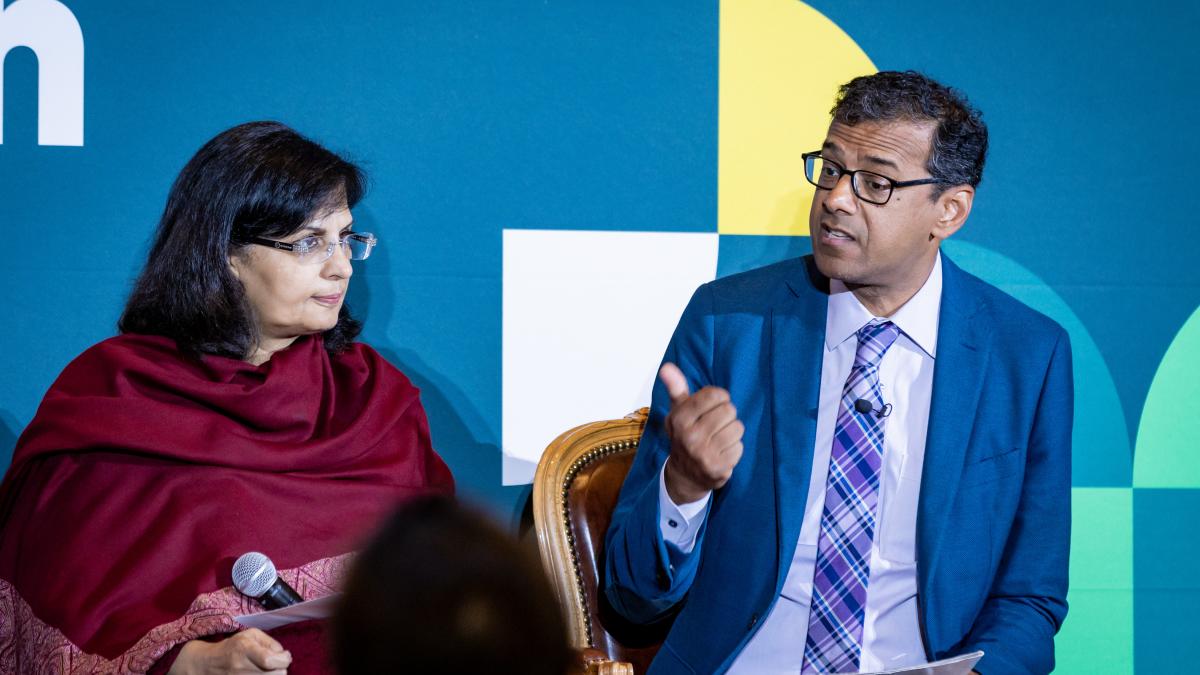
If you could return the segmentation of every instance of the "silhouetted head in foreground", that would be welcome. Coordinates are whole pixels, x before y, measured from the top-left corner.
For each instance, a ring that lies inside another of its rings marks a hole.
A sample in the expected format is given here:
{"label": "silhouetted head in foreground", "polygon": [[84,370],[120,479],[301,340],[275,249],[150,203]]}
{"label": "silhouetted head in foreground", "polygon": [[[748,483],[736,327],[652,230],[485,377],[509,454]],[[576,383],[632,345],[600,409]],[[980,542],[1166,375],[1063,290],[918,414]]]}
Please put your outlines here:
{"label": "silhouetted head in foreground", "polygon": [[343,675],[374,673],[470,673],[474,672],[564,675],[573,663],[560,609],[537,560],[486,518],[444,498],[424,498],[403,506],[354,562],[336,615],[334,630],[336,666]]}

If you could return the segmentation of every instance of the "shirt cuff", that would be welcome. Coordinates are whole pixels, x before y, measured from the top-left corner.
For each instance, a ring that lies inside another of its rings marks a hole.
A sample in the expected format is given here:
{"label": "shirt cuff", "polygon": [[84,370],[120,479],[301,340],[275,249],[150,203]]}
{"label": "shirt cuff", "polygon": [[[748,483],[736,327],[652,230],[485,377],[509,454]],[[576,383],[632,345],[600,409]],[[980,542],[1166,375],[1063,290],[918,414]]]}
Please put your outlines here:
{"label": "shirt cuff", "polygon": [[666,461],[659,473],[659,519],[660,531],[664,540],[678,548],[681,553],[689,554],[695,546],[698,533],[705,519],[708,505],[711,499],[711,491],[699,500],[677,506],[668,495],[665,483],[665,475]]}

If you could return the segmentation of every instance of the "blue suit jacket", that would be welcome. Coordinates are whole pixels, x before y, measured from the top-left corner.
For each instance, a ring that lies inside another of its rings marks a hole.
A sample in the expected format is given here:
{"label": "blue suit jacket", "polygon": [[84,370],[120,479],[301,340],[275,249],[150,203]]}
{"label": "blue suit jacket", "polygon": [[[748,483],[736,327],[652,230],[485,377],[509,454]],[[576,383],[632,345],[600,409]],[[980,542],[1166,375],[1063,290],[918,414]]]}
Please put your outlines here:
{"label": "blue suit jacket", "polygon": [[[982,648],[987,654],[976,668],[985,675],[1049,672],[1053,667],[1053,638],[1066,614],[1070,516],[1070,463],[1073,396],[1070,348],[1066,332],[1056,323],[943,259],[943,290],[929,424],[917,519],[918,613],[928,658],[937,659]],[[687,556],[662,541],[658,520],[658,474],[670,450],[663,426],[669,399],[660,382],[654,388],[651,414],[635,461],[626,480],[607,535],[604,590],[615,611],[640,624],[677,616],[650,674],[722,672],[730,666],[778,597],[797,544],[812,466],[829,284],[808,256],[728,277],[699,287],[686,309],[664,356],[683,370],[693,391],[708,384],[727,388],[745,426],[744,453],[729,482],[716,492],[695,549]],[[806,627],[797,627],[797,640],[803,640]]]}

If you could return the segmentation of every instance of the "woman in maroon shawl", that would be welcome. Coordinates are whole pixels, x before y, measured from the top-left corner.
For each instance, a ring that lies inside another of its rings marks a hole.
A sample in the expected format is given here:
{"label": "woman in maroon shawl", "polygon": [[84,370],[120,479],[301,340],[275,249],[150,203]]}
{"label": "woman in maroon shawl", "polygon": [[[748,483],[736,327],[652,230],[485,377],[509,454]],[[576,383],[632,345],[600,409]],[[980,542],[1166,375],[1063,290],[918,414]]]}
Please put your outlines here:
{"label": "woman in maroon shawl", "polygon": [[428,427],[415,387],[372,348],[352,341],[361,329],[343,304],[354,260],[366,259],[375,243],[373,235],[353,231],[350,209],[362,196],[363,180],[358,168],[278,123],[250,123],[228,130],[207,143],[185,167],[171,190],[149,257],[120,321],[121,334],[87,350],[64,369],[19,440],[0,491],[0,673],[167,672],[320,672],[329,666],[320,645],[323,622],[287,626],[272,632],[242,631],[233,617],[262,610],[231,587],[231,563],[245,551],[261,551],[273,559],[282,577],[307,600],[332,593],[349,553],[398,502],[414,495],[454,490],[449,470],[431,448]]}

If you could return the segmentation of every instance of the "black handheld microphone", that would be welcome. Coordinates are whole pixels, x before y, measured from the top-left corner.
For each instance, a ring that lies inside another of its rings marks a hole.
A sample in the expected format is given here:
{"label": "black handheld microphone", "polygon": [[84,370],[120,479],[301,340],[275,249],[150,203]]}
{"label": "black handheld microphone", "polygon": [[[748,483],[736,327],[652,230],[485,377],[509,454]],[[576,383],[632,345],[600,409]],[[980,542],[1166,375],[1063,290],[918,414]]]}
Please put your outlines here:
{"label": "black handheld microphone", "polygon": [[892,411],[892,404],[888,403],[878,410],[874,408],[871,402],[865,399],[860,398],[854,401],[854,409],[861,414],[875,413],[878,419],[884,418],[890,415]]}
{"label": "black handheld microphone", "polygon": [[303,598],[298,593],[279,577],[272,561],[260,552],[248,552],[239,557],[233,566],[232,575],[234,586],[241,593],[256,600],[267,610],[278,609],[302,602]]}

